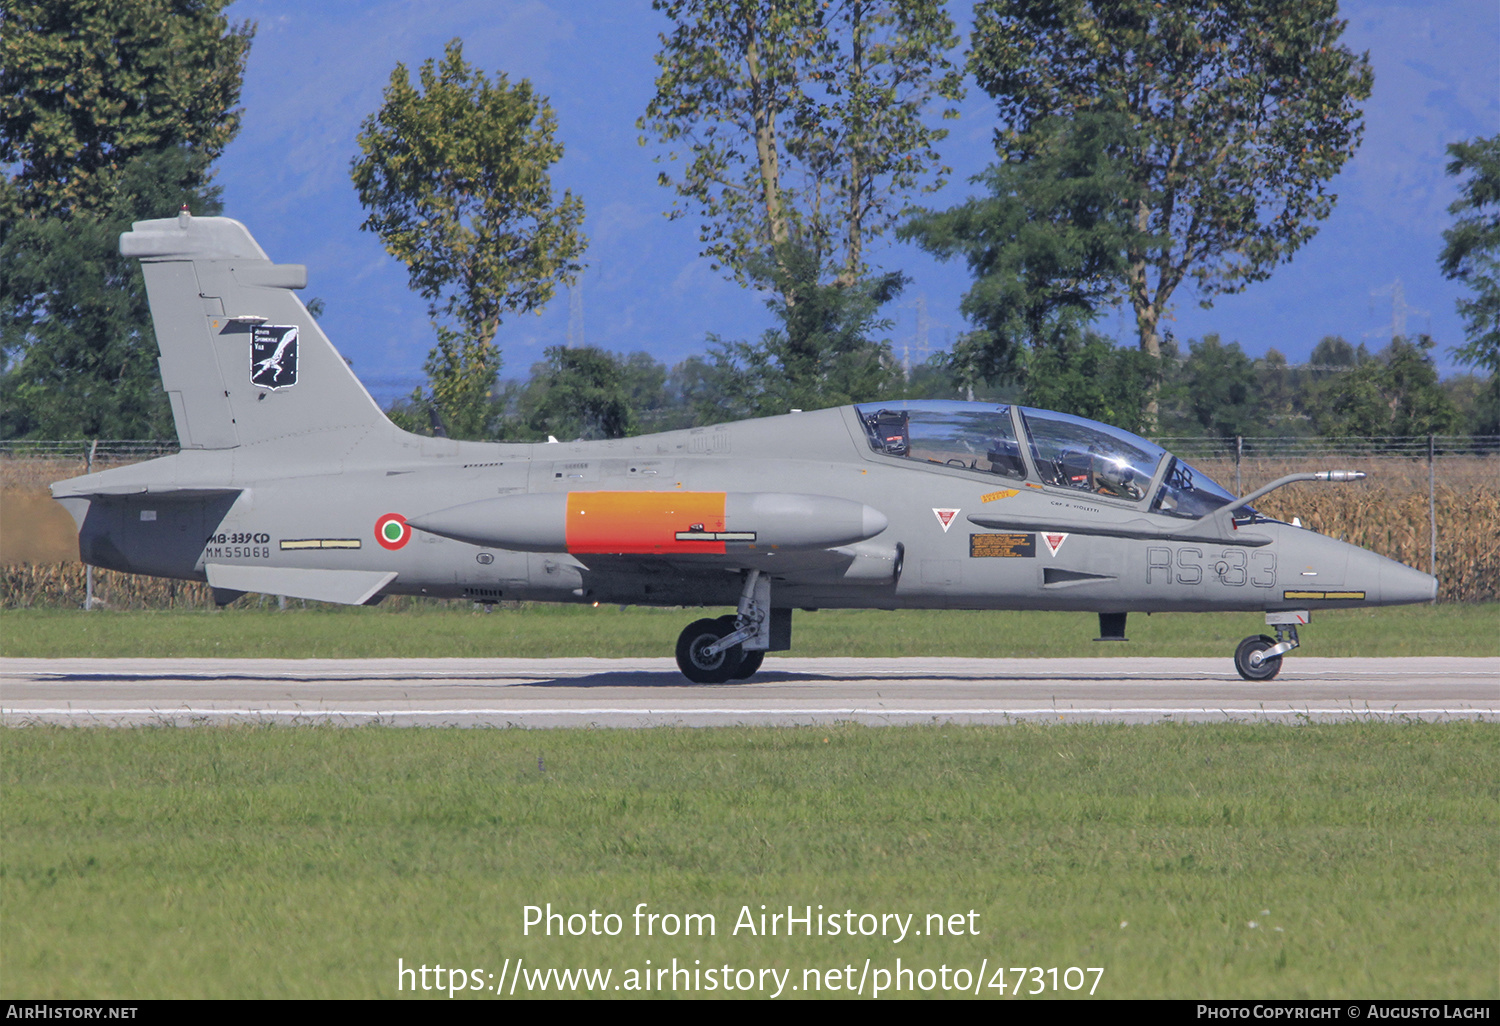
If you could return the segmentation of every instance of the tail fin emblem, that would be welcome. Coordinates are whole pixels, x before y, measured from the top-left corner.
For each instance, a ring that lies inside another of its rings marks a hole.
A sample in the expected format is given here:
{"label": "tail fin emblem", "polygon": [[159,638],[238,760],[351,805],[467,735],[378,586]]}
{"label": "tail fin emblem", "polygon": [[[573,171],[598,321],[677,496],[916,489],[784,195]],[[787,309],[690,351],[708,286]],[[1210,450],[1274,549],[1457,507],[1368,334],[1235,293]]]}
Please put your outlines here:
{"label": "tail fin emblem", "polygon": [[297,326],[256,325],[251,332],[251,384],[274,390],[295,385],[297,380],[298,345],[299,331]]}

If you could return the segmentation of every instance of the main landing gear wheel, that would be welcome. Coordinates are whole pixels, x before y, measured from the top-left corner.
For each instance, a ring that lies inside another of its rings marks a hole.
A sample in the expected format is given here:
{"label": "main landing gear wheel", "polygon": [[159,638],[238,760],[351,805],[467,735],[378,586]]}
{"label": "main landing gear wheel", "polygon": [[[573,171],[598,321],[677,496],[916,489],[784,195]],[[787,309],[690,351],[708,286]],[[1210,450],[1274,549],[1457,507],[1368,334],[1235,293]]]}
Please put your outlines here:
{"label": "main landing gear wheel", "polygon": [[1277,643],[1267,635],[1246,637],[1237,647],[1234,657],[1235,668],[1242,678],[1252,681],[1261,681],[1273,679],[1279,672],[1282,662],[1282,657],[1277,655],[1256,663],[1252,663],[1252,655],[1265,652]]}
{"label": "main landing gear wheel", "polygon": [[679,637],[676,648],[676,659],[682,673],[692,682],[701,684],[724,683],[736,677],[741,670],[745,654],[739,645],[714,655],[706,655],[704,650],[733,631],[733,626],[714,619],[701,619],[688,625]]}

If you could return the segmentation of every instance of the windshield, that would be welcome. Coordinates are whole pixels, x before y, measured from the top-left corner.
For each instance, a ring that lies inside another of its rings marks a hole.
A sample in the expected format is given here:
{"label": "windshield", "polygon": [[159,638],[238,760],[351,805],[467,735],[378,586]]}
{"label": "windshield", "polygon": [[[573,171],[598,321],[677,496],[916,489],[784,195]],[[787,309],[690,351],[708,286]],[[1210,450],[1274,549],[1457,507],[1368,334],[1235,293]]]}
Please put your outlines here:
{"label": "windshield", "polygon": [[[1180,459],[1174,457],[1153,506],[1153,511],[1179,517],[1197,519],[1235,500],[1233,496],[1205,474]],[[1235,513],[1236,517],[1250,518],[1257,515],[1251,507],[1245,507]]]}
{"label": "windshield", "polygon": [[[1072,415],[1031,408],[1020,408],[1025,435],[1018,441],[1008,405],[924,400],[896,400],[855,406],[872,449],[883,455],[1017,480],[1028,476],[1020,446],[1027,443],[1040,480],[1046,484],[1134,502],[1143,501],[1159,467],[1168,460],[1162,483],[1150,507],[1153,512],[1195,520],[1235,499],[1205,473],[1174,457],[1154,443],[1122,429]],[[1254,510],[1245,506],[1235,517],[1258,517]]]}
{"label": "windshield", "polygon": [[1050,411],[1023,408],[1021,412],[1029,437],[1033,460],[1044,483],[1134,501],[1142,500],[1158,466],[1167,453],[1162,448],[1136,435],[1095,421]]}
{"label": "windshield", "polygon": [[961,402],[895,401],[883,404],[866,404],[855,407],[867,431],[872,449],[883,454],[985,474],[1020,479],[1025,477],[1025,468],[1012,424],[1009,406]]}

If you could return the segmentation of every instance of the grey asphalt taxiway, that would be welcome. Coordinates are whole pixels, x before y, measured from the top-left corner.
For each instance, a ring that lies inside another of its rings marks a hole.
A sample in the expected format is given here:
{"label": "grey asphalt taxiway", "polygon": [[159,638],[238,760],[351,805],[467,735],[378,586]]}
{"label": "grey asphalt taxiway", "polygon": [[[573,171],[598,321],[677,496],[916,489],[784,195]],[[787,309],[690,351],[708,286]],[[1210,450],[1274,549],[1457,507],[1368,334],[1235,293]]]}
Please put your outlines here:
{"label": "grey asphalt taxiway", "polygon": [[582,726],[613,727],[860,723],[866,724],[1059,722],[1277,721],[1377,719],[1500,721],[1500,658],[1288,658],[1279,679],[1261,683],[1243,682],[1223,659],[1145,659],[797,658],[770,658],[751,682],[701,687],[684,681],[671,659],[0,659],[0,723],[11,726],[41,723],[118,726],[244,722],[543,727]]}

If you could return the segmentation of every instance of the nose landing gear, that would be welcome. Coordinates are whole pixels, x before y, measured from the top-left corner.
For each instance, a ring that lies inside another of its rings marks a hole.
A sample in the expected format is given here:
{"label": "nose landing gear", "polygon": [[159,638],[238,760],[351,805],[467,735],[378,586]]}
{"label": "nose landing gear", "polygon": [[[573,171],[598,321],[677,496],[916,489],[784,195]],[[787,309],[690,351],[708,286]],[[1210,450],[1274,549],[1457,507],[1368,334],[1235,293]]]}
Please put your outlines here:
{"label": "nose landing gear", "polygon": [[1277,636],[1275,640],[1265,635],[1246,637],[1238,646],[1234,655],[1235,668],[1242,678],[1252,681],[1263,681],[1275,678],[1281,669],[1282,655],[1300,646],[1296,626],[1310,622],[1310,614],[1306,611],[1266,613],[1267,624],[1275,629]]}

